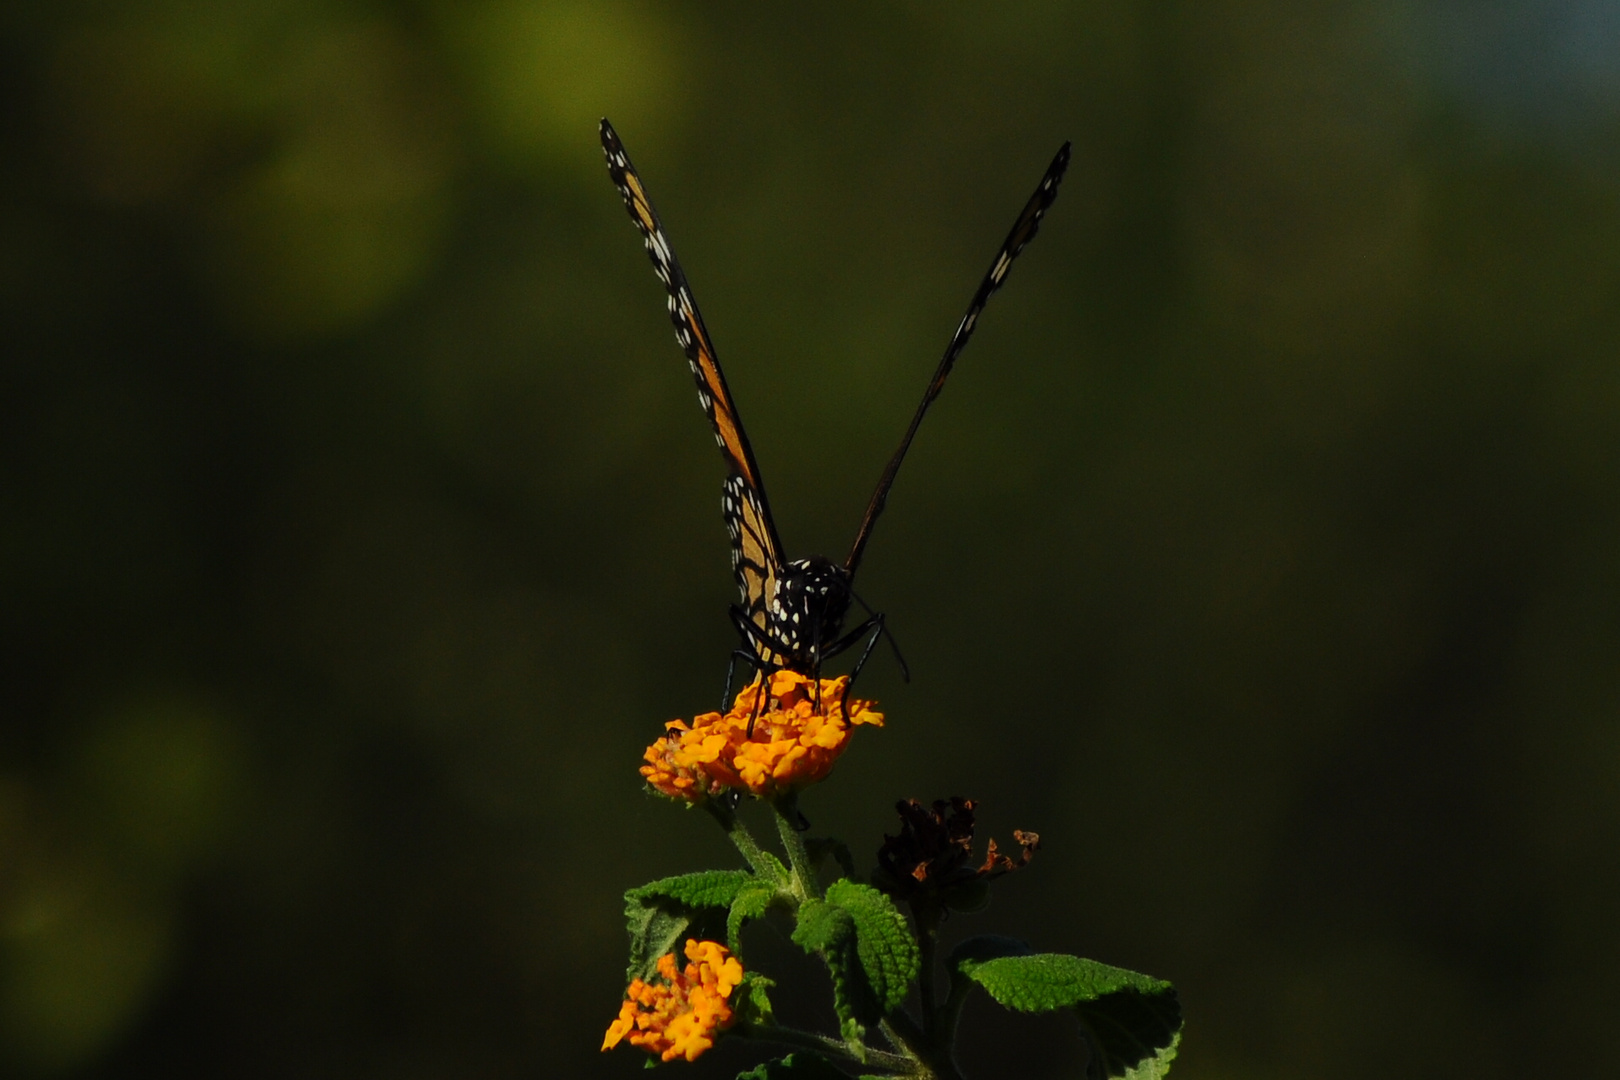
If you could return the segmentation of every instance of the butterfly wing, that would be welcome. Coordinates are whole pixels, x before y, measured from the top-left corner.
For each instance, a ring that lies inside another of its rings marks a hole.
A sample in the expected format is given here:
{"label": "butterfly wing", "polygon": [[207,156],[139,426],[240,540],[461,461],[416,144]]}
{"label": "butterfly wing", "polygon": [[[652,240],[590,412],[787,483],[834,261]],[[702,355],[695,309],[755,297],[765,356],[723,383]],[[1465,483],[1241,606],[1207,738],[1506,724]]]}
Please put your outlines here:
{"label": "butterfly wing", "polygon": [[[747,619],[763,633],[782,564],[780,546],[754,456],[689,286],[655,210],[616,132],[605,118],[601,122],[601,140],[610,175],[640,233],[656,273],[667,290],[670,316],[697,385],[699,400],[710,422],[729,472],[724,488],[723,512],[732,547],[733,567]],[[757,636],[751,642],[757,653],[763,648]]]}
{"label": "butterfly wing", "polygon": [[1056,198],[1058,187],[1070,161],[1071,145],[1066,141],[1054,157],[1041,181],[1016,220],[975,293],[930,382],[899,447],[886,466],[867,508],[844,568],[853,578],[876,520],[883,511],[889,491],[924,415],[941,390],[952,368],[974,331],[980,314],[993,294],[1001,285],[1013,261],[1036,234],[1043,216]]}
{"label": "butterfly wing", "polygon": [[770,633],[770,607],[776,597],[781,561],[765,507],[755,491],[736,473],[725,481],[722,504],[725,523],[731,543],[733,569],[741,597],[739,610],[752,630],[741,627],[750,650],[765,664],[779,667],[784,659],[769,643],[774,640]]}

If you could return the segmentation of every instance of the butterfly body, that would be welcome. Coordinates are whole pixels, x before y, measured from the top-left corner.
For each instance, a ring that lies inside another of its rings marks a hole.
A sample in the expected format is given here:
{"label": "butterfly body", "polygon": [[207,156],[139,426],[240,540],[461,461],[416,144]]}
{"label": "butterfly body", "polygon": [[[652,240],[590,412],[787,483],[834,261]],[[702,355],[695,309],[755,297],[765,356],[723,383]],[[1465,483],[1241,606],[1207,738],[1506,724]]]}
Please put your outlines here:
{"label": "butterfly body", "polygon": [[[869,611],[866,619],[850,630],[843,629],[852,601],[865,606],[853,590],[853,581],[875,521],[884,508],[891,485],[923,417],[972,334],[987,300],[999,288],[1012,262],[1033,236],[1054,198],[1069,161],[1070,144],[1064,143],[1008,234],[957,327],[899,447],[887,465],[870,500],[850,552],[842,563],[823,557],[785,561],[755,459],[689,285],[643,185],[611,124],[601,121],[601,139],[609,171],[668,296],[669,314],[697,385],[699,399],[728,468],[721,501],[740,598],[729,610],[743,646],[734,653],[764,675],[781,668],[819,679],[823,662],[865,638],[865,647],[850,677],[857,675],[880,636],[888,636],[883,614]],[[729,693],[732,673],[728,668],[726,697]]]}
{"label": "butterfly body", "polygon": [[740,603],[731,606],[731,615],[752,662],[818,676],[822,661],[848,647],[839,637],[851,600],[851,576],[843,566],[823,556],[788,561],[782,559],[762,498],[736,473],[727,480],[723,490],[722,511],[731,543],[734,575],[739,585]]}
{"label": "butterfly body", "polygon": [[817,556],[786,563],[778,580],[776,594],[770,605],[766,630],[782,644],[786,659],[782,666],[798,670],[808,670],[830,655],[830,648],[837,643],[851,602],[851,578],[842,566],[825,557]]}

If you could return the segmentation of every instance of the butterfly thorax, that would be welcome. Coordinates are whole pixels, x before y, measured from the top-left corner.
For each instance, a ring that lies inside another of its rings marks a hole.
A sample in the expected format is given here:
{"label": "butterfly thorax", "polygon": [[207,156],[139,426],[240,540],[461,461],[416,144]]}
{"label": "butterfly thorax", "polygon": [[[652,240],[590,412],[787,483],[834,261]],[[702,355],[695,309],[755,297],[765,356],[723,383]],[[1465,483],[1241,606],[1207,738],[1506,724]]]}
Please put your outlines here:
{"label": "butterfly thorax", "polygon": [[786,562],[776,583],[775,594],[769,609],[769,631],[778,644],[785,647],[787,666],[807,670],[817,667],[827,648],[837,641],[850,603],[850,578],[843,567],[823,556]]}

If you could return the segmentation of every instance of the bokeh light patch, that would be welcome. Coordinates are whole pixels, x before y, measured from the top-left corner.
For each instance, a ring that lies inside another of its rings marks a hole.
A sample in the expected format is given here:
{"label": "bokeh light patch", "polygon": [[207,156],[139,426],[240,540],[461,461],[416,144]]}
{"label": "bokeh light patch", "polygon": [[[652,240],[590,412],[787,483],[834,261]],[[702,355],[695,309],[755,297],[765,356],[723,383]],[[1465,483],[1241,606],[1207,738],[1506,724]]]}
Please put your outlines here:
{"label": "bokeh light patch", "polygon": [[584,170],[576,152],[582,132],[591,133],[601,115],[634,117],[638,127],[660,133],[681,116],[689,90],[682,85],[681,29],[664,6],[615,0],[478,0],[444,6],[440,13],[448,42],[461,67],[474,118],[498,160],[525,171],[563,167],[569,175],[594,177],[594,169]]}

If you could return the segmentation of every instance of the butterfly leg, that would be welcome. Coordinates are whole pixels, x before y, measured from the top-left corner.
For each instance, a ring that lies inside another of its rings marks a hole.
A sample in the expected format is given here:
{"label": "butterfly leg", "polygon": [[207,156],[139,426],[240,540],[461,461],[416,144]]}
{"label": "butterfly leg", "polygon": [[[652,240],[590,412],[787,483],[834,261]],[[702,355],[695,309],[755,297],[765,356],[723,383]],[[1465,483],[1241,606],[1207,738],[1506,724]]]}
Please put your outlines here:
{"label": "butterfly leg", "polygon": [[821,650],[819,622],[814,625],[812,633],[811,652],[812,659],[809,675],[812,685],[814,711],[819,714],[822,710],[821,693],[821,669],[823,657]]}
{"label": "butterfly leg", "polygon": [[[883,615],[875,615],[872,620],[877,624],[872,628],[866,640],[864,648],[851,673],[850,684],[851,688],[866,663],[880,638],[886,636]],[[904,666],[902,662],[902,669],[904,674]]]}
{"label": "butterfly leg", "polygon": [[765,710],[770,693],[770,677],[774,672],[763,667],[756,667],[756,672],[759,678],[760,686],[746,732],[746,737],[751,739],[755,725]]}
{"label": "butterfly leg", "polygon": [[745,661],[757,674],[758,668],[758,659],[752,652],[738,648],[731,653],[728,663],[721,704],[719,710],[722,714],[726,713],[731,707],[733,699],[732,690],[735,668],[739,659]]}
{"label": "butterfly leg", "polygon": [[[883,637],[887,639],[902,674],[903,681],[910,683],[909,668],[904,659],[896,638],[887,627],[883,614],[875,612],[856,594],[851,591],[851,595],[860,606],[871,616],[853,636],[845,635],[851,639],[844,645],[853,644],[853,640],[861,634],[875,620]],[[871,651],[872,646],[870,642],[855,669],[857,673],[864,664]]]}
{"label": "butterfly leg", "polygon": [[737,649],[732,656],[732,663],[740,656],[751,663],[760,681],[760,694],[753,701],[753,716],[748,717],[748,738],[753,738],[753,727],[763,715],[771,697],[771,677],[783,667],[764,658],[770,656],[786,656],[787,646],[757,626],[744,610],[731,604],[731,621],[747,648]]}
{"label": "butterfly leg", "polygon": [[883,632],[883,616],[879,614],[872,614],[860,624],[831,644],[826,652],[829,657],[845,651],[864,636],[869,636],[865,647],[846,684],[842,705],[845,720],[848,721],[848,700],[855,681],[873,649],[877,639]]}
{"label": "butterfly leg", "polygon": [[[846,703],[852,691],[855,681],[872,653],[879,637],[887,638],[901,671],[903,680],[909,683],[910,673],[894,635],[888,630],[884,614],[875,612],[857,595],[852,592],[852,596],[868,614],[868,618],[844,635],[829,648],[828,655],[834,655],[847,649],[865,636],[866,642],[862,652],[851,673],[845,692]],[[845,714],[846,720],[848,715],[846,704]]]}

